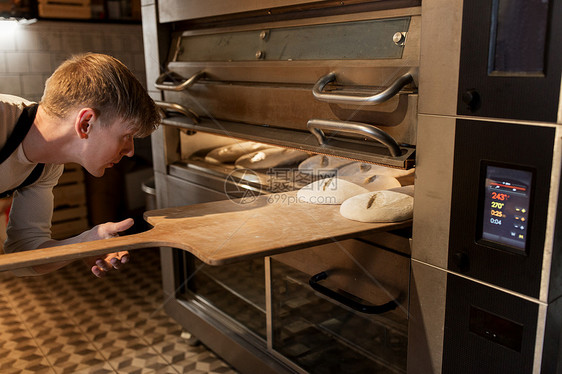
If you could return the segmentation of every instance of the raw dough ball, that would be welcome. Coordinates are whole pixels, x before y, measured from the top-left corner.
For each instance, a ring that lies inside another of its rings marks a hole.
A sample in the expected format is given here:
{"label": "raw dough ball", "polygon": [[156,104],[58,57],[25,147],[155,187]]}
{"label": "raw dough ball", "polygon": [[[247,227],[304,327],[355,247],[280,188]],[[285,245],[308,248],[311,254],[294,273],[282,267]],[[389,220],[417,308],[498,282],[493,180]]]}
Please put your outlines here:
{"label": "raw dough ball", "polygon": [[329,175],[331,176],[336,175],[336,171],[343,166],[350,164],[352,161],[336,157],[329,156],[323,155],[315,155],[305,160],[300,164],[298,168],[299,172],[304,174],[315,175]]}
{"label": "raw dough ball", "polygon": [[305,202],[315,204],[331,205],[340,204],[349,198],[356,195],[368,192],[366,188],[345,180],[334,177],[319,180],[301,188],[297,193],[297,198],[299,202]]}
{"label": "raw dough ball", "polygon": [[374,175],[384,175],[391,176],[395,178],[403,177],[414,173],[415,169],[411,169],[405,170],[387,167],[379,165],[356,162],[349,164],[344,166],[338,170],[338,176],[347,176],[362,175],[366,177]]}
{"label": "raw dough ball", "polygon": [[217,148],[208,153],[205,157],[205,161],[213,164],[232,163],[242,156],[246,154],[267,148],[271,148],[273,146],[265,144],[253,142],[239,142]]}
{"label": "raw dough ball", "polygon": [[348,219],[363,222],[397,222],[411,219],[413,215],[413,204],[414,198],[406,194],[392,191],[377,191],[375,192],[370,192],[354,196],[343,202],[340,208],[340,214]]}
{"label": "raw dough ball", "polygon": [[407,185],[409,186],[405,186],[396,188],[389,189],[389,191],[391,191],[405,194],[409,196],[414,197],[414,185]]}
{"label": "raw dough ball", "polygon": [[393,188],[397,188],[401,187],[401,183],[395,178],[391,176],[385,175],[373,175],[369,177],[365,177],[364,175],[359,174],[350,176],[340,177],[340,179],[346,180],[354,183],[366,188],[369,191],[374,191],[385,190]]}
{"label": "raw dough ball", "polygon": [[305,159],[310,156],[307,152],[284,148],[277,147],[275,148],[269,148],[241,156],[235,163],[236,168],[259,169],[267,169],[281,166],[294,164]]}

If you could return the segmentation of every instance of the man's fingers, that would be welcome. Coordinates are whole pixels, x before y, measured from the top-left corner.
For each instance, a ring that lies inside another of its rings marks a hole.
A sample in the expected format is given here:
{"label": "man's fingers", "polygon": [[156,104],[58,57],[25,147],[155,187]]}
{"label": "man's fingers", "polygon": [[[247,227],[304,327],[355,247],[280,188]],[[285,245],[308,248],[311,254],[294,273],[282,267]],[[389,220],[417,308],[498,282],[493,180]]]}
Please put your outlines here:
{"label": "man's fingers", "polygon": [[121,263],[119,259],[115,257],[111,259],[110,262],[114,269],[118,270],[120,267]]}
{"label": "man's fingers", "polygon": [[101,259],[98,259],[96,262],[97,267],[103,271],[109,271],[110,269],[108,265],[105,260]]}
{"label": "man's fingers", "polygon": [[114,229],[114,233],[116,233],[124,231],[132,227],[134,223],[134,221],[132,218],[128,218],[124,220],[116,223],[115,222],[113,227]]}
{"label": "man's fingers", "polygon": [[98,267],[99,266],[93,266],[91,269],[91,271],[96,277],[101,278],[105,276],[105,272],[101,271]]}

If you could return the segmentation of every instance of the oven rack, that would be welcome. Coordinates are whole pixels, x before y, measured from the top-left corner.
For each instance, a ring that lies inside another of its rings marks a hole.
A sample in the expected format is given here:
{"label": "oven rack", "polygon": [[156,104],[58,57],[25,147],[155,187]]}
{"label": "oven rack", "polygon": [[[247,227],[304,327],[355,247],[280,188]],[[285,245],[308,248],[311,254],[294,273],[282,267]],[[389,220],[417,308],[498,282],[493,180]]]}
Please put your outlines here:
{"label": "oven rack", "polygon": [[169,114],[166,118],[162,119],[163,124],[185,129],[205,132],[230,137],[243,139],[316,153],[336,156],[357,161],[373,163],[403,169],[409,169],[415,166],[415,147],[408,145],[399,145],[399,155],[392,156],[388,148],[380,143],[373,141],[366,141],[357,139],[329,136],[325,136],[323,144],[319,144],[317,137],[310,132],[301,131],[293,129],[281,128],[264,125],[256,125],[204,117],[199,117],[198,121],[184,115]]}

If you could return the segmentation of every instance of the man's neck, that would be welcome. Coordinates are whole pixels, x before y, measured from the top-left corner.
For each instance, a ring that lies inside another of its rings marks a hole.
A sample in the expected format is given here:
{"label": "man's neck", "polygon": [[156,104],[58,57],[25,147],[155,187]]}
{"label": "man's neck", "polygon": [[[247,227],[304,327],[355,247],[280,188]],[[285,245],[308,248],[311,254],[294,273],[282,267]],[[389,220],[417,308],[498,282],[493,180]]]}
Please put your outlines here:
{"label": "man's neck", "polygon": [[72,161],[72,148],[70,143],[71,137],[68,124],[65,124],[64,121],[50,115],[39,105],[35,119],[28,133],[24,139],[22,144],[25,155],[31,162],[40,163],[49,163],[60,164]]}

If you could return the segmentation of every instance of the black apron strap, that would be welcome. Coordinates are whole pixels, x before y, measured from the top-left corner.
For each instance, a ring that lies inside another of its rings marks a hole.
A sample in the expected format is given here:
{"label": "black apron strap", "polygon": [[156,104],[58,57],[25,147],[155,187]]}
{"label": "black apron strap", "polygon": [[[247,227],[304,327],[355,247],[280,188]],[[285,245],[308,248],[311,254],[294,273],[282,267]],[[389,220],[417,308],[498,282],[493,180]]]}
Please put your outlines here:
{"label": "black apron strap", "polygon": [[[0,151],[0,163],[4,162],[9,157],[10,157],[17,148],[22,142],[29,131],[32,125],[36,115],[38,104],[34,104],[24,108],[16,124],[14,129],[7,140],[4,146]],[[38,180],[44,169],[45,164],[37,164],[37,165],[30,174],[24,181],[24,182],[14,189],[0,193],[0,198],[10,197],[15,191],[31,184]]]}

